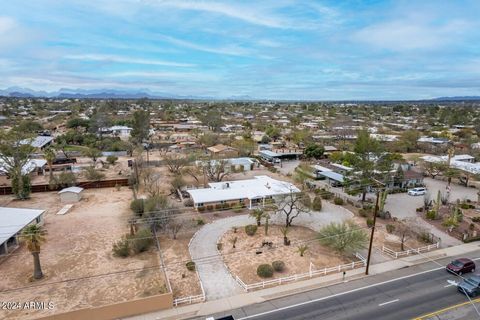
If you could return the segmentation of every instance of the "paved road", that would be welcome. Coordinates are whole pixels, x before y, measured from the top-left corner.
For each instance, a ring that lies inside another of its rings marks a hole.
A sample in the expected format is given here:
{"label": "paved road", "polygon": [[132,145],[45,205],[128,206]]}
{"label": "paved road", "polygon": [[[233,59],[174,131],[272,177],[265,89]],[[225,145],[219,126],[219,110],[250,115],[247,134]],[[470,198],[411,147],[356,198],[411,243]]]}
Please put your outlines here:
{"label": "paved road", "polygon": [[[346,283],[260,303],[233,310],[227,313],[217,314],[215,318],[231,313],[237,319],[253,319],[257,320],[284,319],[312,319],[333,320],[352,319],[359,320],[392,319],[411,319],[456,304],[468,301],[465,296],[457,292],[456,287],[448,284],[447,280],[454,280],[459,281],[457,277],[448,273],[437,263],[429,262],[424,264]],[[468,256],[479,259],[480,251],[477,251]],[[451,258],[437,261],[442,265],[446,264]]]}
{"label": "paved road", "polygon": [[[229,272],[225,267],[223,261],[216,248],[217,241],[223,234],[235,226],[239,227],[255,223],[255,220],[247,215],[239,215],[231,217],[217,220],[201,228],[196,234],[190,243],[189,250],[193,261],[196,262],[198,272],[201,280],[208,300],[212,300],[232,296],[242,292],[241,288],[233,279]],[[293,224],[307,227],[317,231],[323,226],[331,222],[341,222],[352,217],[352,213],[344,208],[330,203],[324,203],[323,211],[299,215],[293,222]],[[283,224],[285,219],[280,215],[274,215],[271,220],[272,224],[278,223]],[[373,262],[381,261],[382,255],[376,251]],[[209,256],[208,260],[204,259]]]}

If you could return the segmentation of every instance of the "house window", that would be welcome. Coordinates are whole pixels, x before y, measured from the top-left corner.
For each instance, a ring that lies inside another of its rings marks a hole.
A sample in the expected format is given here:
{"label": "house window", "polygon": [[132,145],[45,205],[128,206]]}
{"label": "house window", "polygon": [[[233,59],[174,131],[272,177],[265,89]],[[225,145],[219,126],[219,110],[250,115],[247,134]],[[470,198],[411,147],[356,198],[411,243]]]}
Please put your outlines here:
{"label": "house window", "polygon": [[219,202],[221,203],[222,204],[226,203],[227,202],[223,200]]}
{"label": "house window", "polygon": [[239,203],[242,204],[244,203],[244,199],[239,199]]}
{"label": "house window", "polygon": [[204,203],[199,203],[198,202],[197,207],[203,207],[204,205]]}

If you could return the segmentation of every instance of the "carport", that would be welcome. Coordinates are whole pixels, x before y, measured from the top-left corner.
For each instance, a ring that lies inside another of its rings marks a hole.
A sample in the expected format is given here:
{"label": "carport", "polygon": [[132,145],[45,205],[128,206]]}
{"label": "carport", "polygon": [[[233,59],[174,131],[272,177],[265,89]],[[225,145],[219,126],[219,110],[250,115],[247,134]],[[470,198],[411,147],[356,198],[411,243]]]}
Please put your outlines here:
{"label": "carport", "polygon": [[324,176],[329,184],[333,186],[342,186],[344,182],[344,176],[341,174],[331,171],[326,171],[322,172],[318,172],[318,175],[320,175]]}

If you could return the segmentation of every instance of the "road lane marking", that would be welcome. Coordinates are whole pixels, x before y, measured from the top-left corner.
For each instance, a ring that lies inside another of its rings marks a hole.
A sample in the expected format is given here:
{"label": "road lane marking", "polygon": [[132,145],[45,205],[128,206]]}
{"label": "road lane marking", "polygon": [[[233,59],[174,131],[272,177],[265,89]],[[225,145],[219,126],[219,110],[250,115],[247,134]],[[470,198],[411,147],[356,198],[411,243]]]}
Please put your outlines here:
{"label": "road lane marking", "polygon": [[[443,266],[432,269],[396,278],[377,283],[354,289],[319,298],[287,306],[247,316],[238,319],[241,320],[250,319],[266,315],[273,313],[298,307],[321,301],[340,296],[352,293],[366,289],[371,288],[382,285],[401,280],[406,279],[420,275],[444,269],[446,268]],[[475,261],[480,260],[480,257],[476,257],[478,258],[471,259]]]}
{"label": "road lane marking", "polygon": [[393,300],[379,304],[378,306],[382,306],[386,305],[396,302],[400,301],[398,300],[400,299],[397,299]]}
{"label": "road lane marking", "polygon": [[[423,315],[419,317],[414,318],[413,320],[422,320],[427,319],[445,312],[456,308],[464,306],[471,303],[470,301],[466,301],[466,302],[461,303],[435,311],[431,313]],[[480,298],[479,298],[472,300],[473,304],[474,303],[480,302]]]}
{"label": "road lane marking", "polygon": [[445,285],[444,288],[451,287],[449,286],[453,286],[456,284],[447,284],[449,285]]}

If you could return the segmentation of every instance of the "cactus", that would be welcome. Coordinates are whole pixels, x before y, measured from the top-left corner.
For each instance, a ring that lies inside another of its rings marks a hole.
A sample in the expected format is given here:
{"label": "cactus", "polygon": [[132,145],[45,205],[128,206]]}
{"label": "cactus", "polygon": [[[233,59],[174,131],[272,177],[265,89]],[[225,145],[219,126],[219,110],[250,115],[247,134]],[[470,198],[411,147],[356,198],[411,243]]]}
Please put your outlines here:
{"label": "cactus", "polygon": [[438,216],[440,208],[441,200],[441,194],[440,189],[437,194],[437,198],[435,204],[435,211]]}
{"label": "cactus", "polygon": [[380,199],[379,210],[380,213],[384,211],[384,207],[386,202],[387,194],[388,196],[388,192],[389,191],[385,190],[381,193]]}

